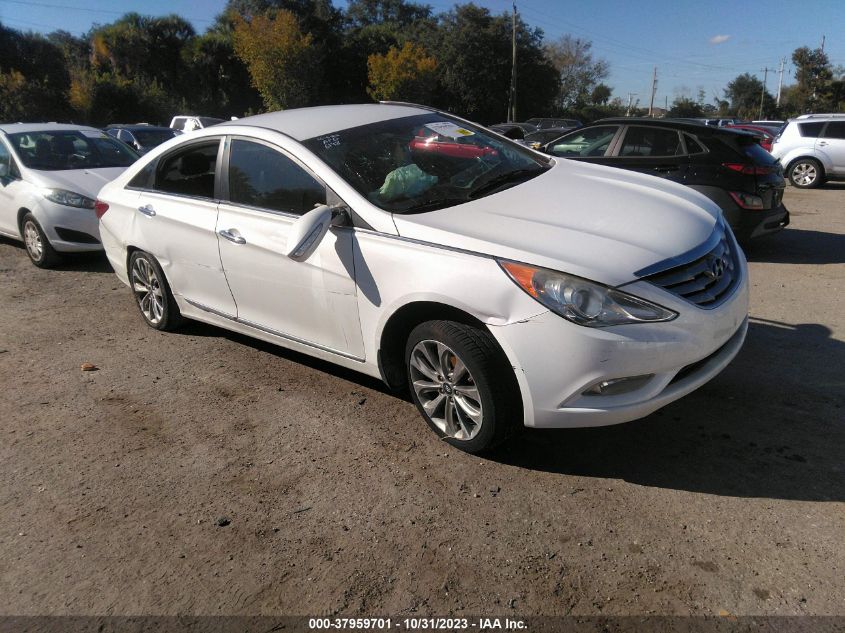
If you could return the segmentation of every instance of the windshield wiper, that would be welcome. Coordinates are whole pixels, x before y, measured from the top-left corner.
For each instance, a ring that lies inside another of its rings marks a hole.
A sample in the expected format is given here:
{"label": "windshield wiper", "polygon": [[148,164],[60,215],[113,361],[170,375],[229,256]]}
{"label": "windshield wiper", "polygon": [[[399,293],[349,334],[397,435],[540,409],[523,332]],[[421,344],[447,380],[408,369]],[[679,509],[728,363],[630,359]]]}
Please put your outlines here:
{"label": "windshield wiper", "polygon": [[516,184],[521,181],[525,180],[527,176],[541,173],[544,169],[520,169],[501,174],[492,178],[471,191],[468,197],[474,199],[499,187],[508,184]]}
{"label": "windshield wiper", "polygon": [[455,197],[453,198],[445,198],[429,199],[413,205],[404,209],[394,211],[397,213],[407,213],[420,212],[439,209],[445,207],[464,203],[470,201],[466,198],[461,198]]}

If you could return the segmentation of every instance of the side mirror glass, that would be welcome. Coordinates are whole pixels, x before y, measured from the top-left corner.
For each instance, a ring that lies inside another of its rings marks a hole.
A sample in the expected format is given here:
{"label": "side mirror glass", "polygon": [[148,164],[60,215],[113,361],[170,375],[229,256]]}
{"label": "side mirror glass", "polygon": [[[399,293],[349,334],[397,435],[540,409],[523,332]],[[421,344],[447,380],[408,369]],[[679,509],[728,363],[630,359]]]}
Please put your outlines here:
{"label": "side mirror glass", "polygon": [[333,214],[333,209],[326,205],[321,205],[304,214],[293,225],[287,241],[287,256],[293,260],[301,262],[307,260],[321,242],[331,225]]}

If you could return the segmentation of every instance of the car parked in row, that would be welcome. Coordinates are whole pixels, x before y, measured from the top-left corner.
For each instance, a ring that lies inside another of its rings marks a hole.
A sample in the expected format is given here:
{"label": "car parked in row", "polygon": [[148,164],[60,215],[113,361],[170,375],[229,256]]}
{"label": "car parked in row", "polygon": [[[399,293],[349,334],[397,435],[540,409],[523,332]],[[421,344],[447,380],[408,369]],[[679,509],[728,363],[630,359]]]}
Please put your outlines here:
{"label": "car parked in row", "polygon": [[181,133],[180,131],[167,127],[144,124],[111,124],[105,130],[107,134],[133,147],[139,154],[143,155],[151,149]]}
{"label": "car parked in row", "polygon": [[696,389],[719,373],[739,351],[747,330],[748,289],[746,261],[717,206],[685,186],[627,171],[547,157],[462,119],[426,107],[389,103],[297,109],[260,115],[194,132],[155,149],[102,189],[96,207],[106,254],[118,277],[130,288],[145,323],[158,330],[176,329],[183,317],[214,324],[383,379],[392,388],[407,388],[423,419],[444,440],[466,451],[479,452],[500,443],[519,427],[572,427],[614,424],[642,417]]}
{"label": "car parked in row", "polygon": [[748,124],[733,124],[724,126],[725,128],[743,130],[754,134],[759,137],[759,143],[762,148],[771,153],[774,138],[776,134],[769,129],[758,125]]}
{"label": "car parked in row", "polygon": [[169,126],[171,128],[183,132],[190,132],[195,130],[202,129],[224,122],[226,120],[212,117],[189,115],[178,115],[173,117]]}
{"label": "car parked in row", "polygon": [[83,126],[49,123],[25,124],[0,124],[0,234],[24,242],[27,254],[37,267],[50,267],[59,261],[61,253],[95,251],[102,250],[97,217],[94,210],[96,196],[102,186],[119,175],[138,158],[138,154],[126,145],[112,138],[101,130]]}
{"label": "car parked in row", "polygon": [[779,136],[775,138],[771,152],[774,157],[780,161],[792,185],[798,188],[807,189],[817,187],[829,180],[845,180],[845,114],[813,114],[800,116],[788,122]]}
{"label": "car parked in row", "polygon": [[572,132],[546,144],[542,150],[554,156],[616,167],[648,174],[683,184],[705,195],[718,205],[740,241],[745,241],[780,230],[789,224],[789,214],[782,201],[785,185],[780,164],[757,143],[758,136],[740,131],[672,120],[617,118],[602,120]]}

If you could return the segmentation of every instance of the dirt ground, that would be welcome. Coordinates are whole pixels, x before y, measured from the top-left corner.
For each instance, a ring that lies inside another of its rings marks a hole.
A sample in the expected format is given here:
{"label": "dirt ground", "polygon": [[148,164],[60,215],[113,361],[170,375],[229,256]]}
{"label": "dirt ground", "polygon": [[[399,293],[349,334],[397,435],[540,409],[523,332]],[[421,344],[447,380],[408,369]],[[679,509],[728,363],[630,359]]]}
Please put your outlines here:
{"label": "dirt ground", "polygon": [[[641,421],[604,429],[528,432],[492,457],[465,455],[437,440],[409,402],[386,392],[377,381],[212,327],[196,324],[169,335],[145,327],[129,293],[101,257],[75,258],[55,272],[35,269],[17,243],[0,241],[0,614],[195,614],[406,615],[845,614],[845,187],[833,185],[817,191],[786,191],[793,224],[782,233],[757,245],[750,254],[752,282],[751,325],[744,350],[728,369],[698,392]],[[94,363],[100,371],[80,372],[84,362]]]}

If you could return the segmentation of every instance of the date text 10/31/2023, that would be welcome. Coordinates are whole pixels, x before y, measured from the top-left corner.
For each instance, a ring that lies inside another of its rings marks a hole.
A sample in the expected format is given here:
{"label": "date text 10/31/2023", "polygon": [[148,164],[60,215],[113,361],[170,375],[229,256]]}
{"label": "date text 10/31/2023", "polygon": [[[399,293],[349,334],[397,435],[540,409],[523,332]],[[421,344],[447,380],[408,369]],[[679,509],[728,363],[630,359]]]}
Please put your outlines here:
{"label": "date text 10/31/2023", "polygon": [[420,617],[396,619],[390,618],[310,618],[308,622],[309,630],[383,630],[398,629],[415,631],[420,630],[475,630],[482,631],[505,630],[522,630],[526,629],[526,623],[520,619],[500,618],[479,618],[475,619],[465,618]]}

